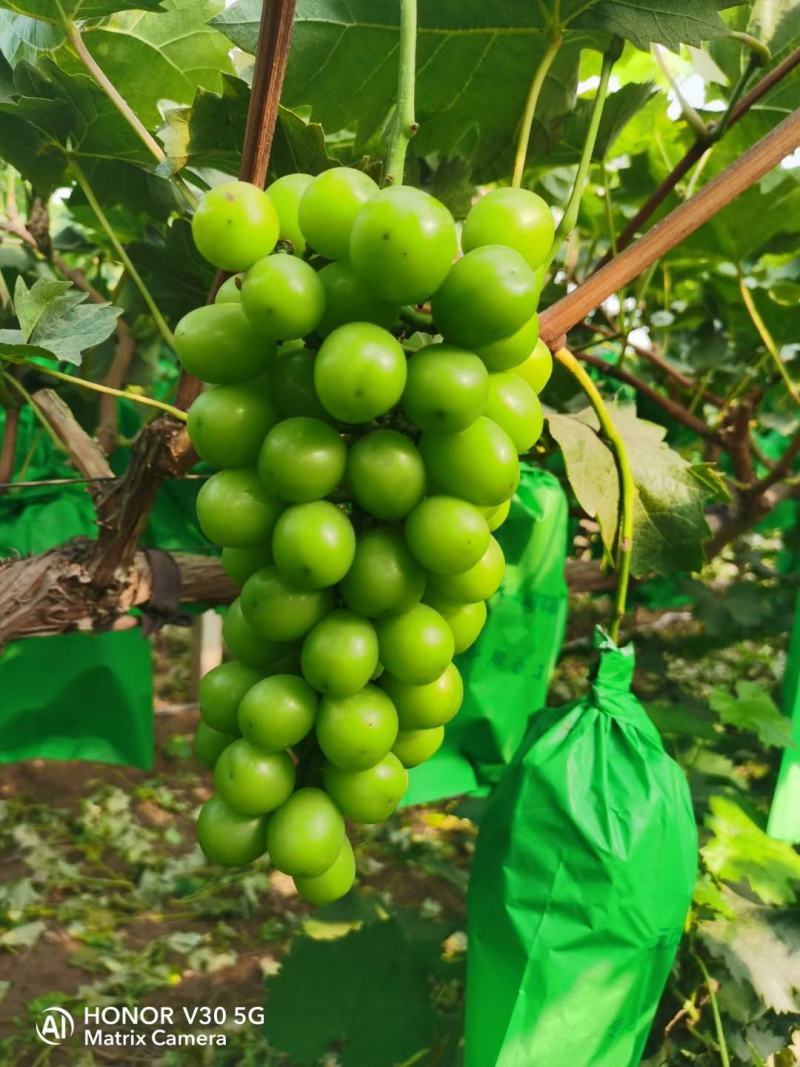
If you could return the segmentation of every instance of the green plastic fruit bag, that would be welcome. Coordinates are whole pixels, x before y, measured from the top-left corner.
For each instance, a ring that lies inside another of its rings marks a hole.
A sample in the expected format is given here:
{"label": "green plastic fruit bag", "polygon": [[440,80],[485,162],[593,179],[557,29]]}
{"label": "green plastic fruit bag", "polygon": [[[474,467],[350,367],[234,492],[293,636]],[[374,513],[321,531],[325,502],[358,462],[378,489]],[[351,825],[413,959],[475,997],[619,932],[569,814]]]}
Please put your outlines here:
{"label": "green plastic fruit bag", "polygon": [[791,718],[793,746],[784,750],[780,771],[770,812],[767,830],[769,836],[795,844],[800,843],[800,595],[798,597],[782,690],[782,703],[785,714]]}
{"label": "green plastic fruit bag", "polygon": [[480,828],[469,893],[466,1067],[636,1067],[680,939],[696,878],[697,834],[688,788],[681,770],[665,752],[657,731],[630,690],[634,664],[633,647],[619,648],[599,633],[600,661],[589,693],[581,700],[534,715],[528,733],[488,804]]}
{"label": "green plastic fruit bag", "polygon": [[501,589],[490,602],[487,622],[477,644],[456,659],[465,687],[464,704],[455,719],[447,725],[444,744],[434,757],[412,770],[404,805],[435,801],[448,796],[485,793],[497,781],[519,746],[531,714],[544,705],[550,677],[561,647],[566,620],[568,593],[564,575],[567,541],[567,499],[557,479],[547,471],[523,465],[520,484],[507,520],[496,534],[506,556],[507,568]]}
{"label": "green plastic fruit bag", "polygon": [[96,634],[71,634],[24,639],[7,645],[0,656],[0,764],[35,758],[67,760],[85,759],[150,768],[153,756],[152,676],[150,642],[137,630]]}

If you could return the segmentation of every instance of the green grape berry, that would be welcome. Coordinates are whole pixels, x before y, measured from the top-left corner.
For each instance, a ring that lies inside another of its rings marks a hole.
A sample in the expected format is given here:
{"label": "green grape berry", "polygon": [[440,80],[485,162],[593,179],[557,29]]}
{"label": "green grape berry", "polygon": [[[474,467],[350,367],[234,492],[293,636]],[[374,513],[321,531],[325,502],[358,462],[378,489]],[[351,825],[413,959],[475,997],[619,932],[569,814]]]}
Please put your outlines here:
{"label": "green grape berry", "polygon": [[325,617],[306,635],[301,654],[301,664],[305,680],[319,692],[336,697],[346,697],[354,694],[367,685],[375,672],[378,662],[378,642],[374,628],[369,621],[345,610],[335,610]]}
{"label": "green grape berry", "polygon": [[227,747],[217,760],[214,770],[214,781],[217,794],[231,809],[244,815],[260,815],[273,811],[286,801],[293,791],[295,779],[295,770],[291,759],[285,752],[267,753],[261,751],[244,738],[240,738]]}
{"label": "green grape berry", "polygon": [[216,304],[228,303],[241,304],[241,296],[240,287],[242,278],[242,274],[236,274],[226,279],[219,288],[214,300]]}
{"label": "green grape berry", "polygon": [[249,865],[266,851],[267,841],[267,820],[262,816],[248,816],[235,811],[217,795],[212,795],[202,807],[198,816],[196,829],[198,841],[209,862],[223,866],[237,867]]}
{"label": "green grape berry", "polygon": [[304,193],[313,180],[313,175],[302,173],[292,173],[278,178],[266,190],[278,215],[280,239],[290,242],[296,255],[300,255],[305,251],[306,242],[299,223],[299,204]]}
{"label": "green grape berry", "polygon": [[178,323],[175,330],[175,348],[179,361],[186,372],[208,383],[221,385],[242,383],[252,380],[265,371],[274,352],[274,343],[256,332],[238,303],[225,302],[203,306],[188,312]]}
{"label": "green grape berry", "polygon": [[279,422],[265,435],[258,459],[258,473],[267,489],[280,499],[293,503],[303,503],[318,500],[330,494],[339,484],[344,474],[347,460],[347,448],[337,431],[328,423],[309,417],[294,417]]}
{"label": "green grape berry", "polygon": [[257,547],[268,541],[284,505],[268,494],[254,469],[244,468],[218,471],[203,484],[198,494],[196,505],[199,524],[206,537],[216,544],[240,548]]}
{"label": "green grape berry", "polygon": [[330,903],[343,897],[353,886],[356,874],[355,857],[349,840],[345,837],[338,855],[333,864],[319,875],[307,877],[296,876],[294,880],[298,894],[309,903],[317,906]]}
{"label": "green grape berry", "polygon": [[356,541],[352,524],[342,509],[327,501],[315,501],[310,503],[292,505],[282,513],[275,526],[273,538],[273,553],[277,570],[284,579],[300,589],[321,589],[336,584],[346,575],[353,561]]}
{"label": "green grape berry", "polygon": [[293,661],[294,652],[292,646],[284,642],[266,639],[256,632],[245,617],[241,604],[241,600],[237,597],[227,609],[223,622],[223,641],[230,654],[248,666],[260,668],[262,673],[268,669],[278,669],[279,664]]}
{"label": "green grape berry", "polygon": [[424,762],[435,754],[443,743],[445,731],[443,725],[428,729],[422,729],[400,730],[392,750],[404,767],[412,768]]}
{"label": "green grape berry", "polygon": [[514,373],[523,378],[537,395],[542,392],[551,376],[553,368],[553,358],[547,345],[540,338],[526,360],[513,368]]}
{"label": "green grape berry", "polygon": [[541,405],[536,394],[522,377],[510,371],[491,374],[489,386],[489,397],[486,408],[486,415],[505,430],[513,442],[517,452],[521,454],[529,450],[538,440],[542,432],[544,423]]}
{"label": "green grape berry", "polygon": [[223,547],[221,555],[221,562],[224,570],[231,580],[240,588],[252,573],[273,562],[271,543],[265,545],[245,548]]}
{"label": "green grape berry", "polygon": [[325,312],[315,331],[324,338],[339,326],[354,322],[372,323],[388,329],[398,321],[399,305],[383,300],[374,294],[354,272],[351,266],[345,260],[328,264],[319,273],[319,278],[324,287],[326,296]]}
{"label": "green grape berry", "polygon": [[447,623],[437,611],[425,604],[417,604],[405,613],[388,617],[376,623],[379,645],[379,658],[385,669],[403,681],[421,685],[431,682],[445,670],[454,655],[454,644],[453,635]]}
{"label": "green grape berry", "polygon": [[364,172],[349,167],[336,167],[319,173],[304,191],[299,207],[299,224],[310,246],[321,255],[329,259],[347,259],[351,230],[359,210],[378,192],[378,185]]}
{"label": "green grape berry", "polygon": [[488,394],[488,377],[486,368],[480,358],[473,354],[446,344],[433,344],[419,350],[408,360],[406,384],[401,403],[409,419],[423,430],[450,432],[461,430],[476,420],[484,411]]}
{"label": "green grape berry", "polygon": [[495,538],[491,537],[486,551],[480,560],[470,569],[459,574],[446,576],[432,575],[430,579],[430,589],[450,602],[470,604],[489,599],[499,588],[503,578],[505,567],[504,555],[500,546]]}
{"label": "green grape berry", "polygon": [[521,367],[535,350],[538,342],[539,332],[539,321],[538,314],[534,313],[519,329],[510,335],[485,345],[479,346],[475,350],[489,371],[497,372]]}
{"label": "green grape berry", "polygon": [[421,599],[425,585],[425,574],[410,552],[401,533],[397,530],[386,527],[374,527],[363,532],[357,540],[354,558],[350,569],[340,586],[341,595],[346,605],[357,614],[376,619],[408,610]]}
{"label": "green grape berry", "polygon": [[280,752],[299,743],[313,728],[317,710],[317,695],[304,679],[295,675],[278,673],[259,680],[245,693],[238,706],[237,725],[242,735],[258,750],[268,753]]}
{"label": "green grape berry", "polygon": [[301,590],[283,578],[275,566],[268,566],[254,573],[245,583],[240,598],[243,615],[250,627],[262,638],[275,642],[291,642],[301,637],[317,623],[333,606],[333,594],[329,589]]}
{"label": "green grape berry", "polygon": [[350,448],[347,464],[347,480],[355,500],[369,515],[384,520],[397,520],[407,515],[421,499],[425,490],[425,470],[423,460],[414,444],[406,435],[390,430],[376,430],[361,437]]}
{"label": "green grape berry", "polygon": [[396,756],[390,752],[370,768],[356,771],[343,770],[330,763],[323,767],[323,780],[326,789],[346,818],[358,822],[370,824],[384,821],[396,809],[408,786],[408,773]]}
{"label": "green grape berry", "polygon": [[270,363],[268,375],[270,397],[282,418],[302,416],[328,419],[329,415],[318,398],[314,384],[314,370],[315,354],[309,349],[291,342],[280,347]]}
{"label": "green grape berry", "polygon": [[437,610],[447,622],[453,634],[456,655],[461,654],[472,646],[482,631],[487,618],[487,609],[484,600],[473,603],[453,603],[432,590],[425,595],[425,601]]}
{"label": "green grape berry", "polygon": [[306,787],[296,791],[270,818],[267,833],[267,847],[271,861],[276,868],[293,877],[315,877],[328,870],[337,859],[345,839],[345,825],[341,814],[329,796],[321,789]]}
{"label": "green grape berry", "polygon": [[252,384],[208,387],[198,396],[189,409],[187,420],[188,434],[199,457],[214,466],[224,468],[249,467],[255,464],[266,433],[277,422],[278,416],[262,385]]}
{"label": "green grape berry", "polygon": [[508,246],[522,255],[533,269],[539,268],[545,261],[554,239],[554,224],[549,206],[540,196],[528,190],[516,188],[500,188],[492,191],[479,200],[470,210],[464,223],[462,234],[462,246],[465,252],[481,246],[496,244]]}
{"label": "green grape berry", "polygon": [[520,329],[535,313],[537,304],[536,279],[532,270],[518,252],[500,245],[489,245],[474,249],[454,264],[441,288],[434,294],[431,304],[434,321],[446,340],[469,349],[505,338]]}
{"label": "green grape berry", "polygon": [[457,235],[454,220],[445,206],[428,194],[413,187],[399,185],[383,189],[371,198],[359,211],[352,226],[349,254],[354,271],[368,287],[384,300],[400,305],[422,303],[443,284],[457,251]]}
{"label": "green grape berry", "polygon": [[367,685],[358,692],[346,697],[323,696],[320,704],[316,727],[317,740],[323,753],[330,762],[342,770],[355,771],[372,767],[386,756],[395,741],[398,728],[397,712],[387,694],[373,685]]}
{"label": "green grape berry", "polygon": [[304,261],[293,256],[278,254],[260,259],[246,274],[241,288],[242,308],[255,329],[267,337],[284,341],[304,337],[315,329],[322,317],[325,306],[325,290],[315,270]]}
{"label": "green grape berry", "polygon": [[205,767],[212,770],[221,754],[239,735],[235,734],[228,734],[214,729],[201,720],[197,726],[194,738],[194,754],[197,760]]}
{"label": "green grape berry", "polygon": [[329,334],[318,351],[314,368],[314,382],[317,394],[324,408],[337,419],[347,423],[367,422],[388,411],[399,401],[406,383],[406,357],[401,345],[388,331],[369,323],[351,323],[339,327]]}
{"label": "green grape berry", "polygon": [[221,664],[206,673],[199,682],[199,702],[202,721],[209,727],[227,734],[238,735],[240,731],[238,720],[238,709],[243,696],[263,677],[262,671],[236,660],[232,660]]}
{"label": "green grape berry", "polygon": [[278,215],[269,196],[262,190],[247,182],[231,181],[215,187],[202,196],[192,220],[192,233],[195,245],[202,256],[219,270],[234,272],[246,270],[257,260],[271,252],[278,238],[279,228]]}
{"label": "green grape berry", "polygon": [[405,522],[404,529],[406,541],[413,555],[426,570],[436,574],[454,574],[466,570],[477,562],[486,550],[490,535],[486,519],[475,506],[456,497],[436,495],[425,498],[410,514]]}
{"label": "green grape berry", "polygon": [[381,676],[380,685],[387,693],[395,705],[401,730],[429,729],[444,725],[457,714],[463,701],[464,687],[460,672],[453,662],[435,680],[422,685],[409,684],[386,672]]}
{"label": "green grape berry", "polygon": [[428,475],[443,492],[466,500],[478,506],[498,506],[513,495],[519,482],[519,468],[517,452],[513,441],[503,429],[487,417],[481,416],[475,423],[458,433],[448,434],[424,433],[419,444]]}

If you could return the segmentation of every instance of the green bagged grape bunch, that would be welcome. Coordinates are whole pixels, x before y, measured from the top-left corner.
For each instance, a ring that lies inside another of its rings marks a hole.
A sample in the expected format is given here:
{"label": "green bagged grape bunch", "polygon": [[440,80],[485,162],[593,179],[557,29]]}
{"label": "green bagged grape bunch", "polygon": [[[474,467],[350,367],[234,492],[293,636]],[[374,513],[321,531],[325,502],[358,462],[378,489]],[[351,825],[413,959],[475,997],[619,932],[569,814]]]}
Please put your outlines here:
{"label": "green bagged grape bunch", "polygon": [[[210,862],[245,865],[267,851],[273,865],[293,878],[300,894],[315,905],[337,899],[352,887],[356,866],[345,823],[374,823],[387,818],[404,796],[410,769],[435,753],[463,698],[463,683],[452,658],[476,641],[504,572],[503,552],[493,534],[506,518],[519,478],[518,455],[533,447],[543,428],[539,394],[552,371],[550,352],[538,339],[537,303],[554,228],[548,206],[532,192],[510,188],[492,191],[471,208],[460,237],[449,211],[429,194],[406,185],[381,189],[361,171],[338,166],[317,176],[293,173],[264,190],[236,181],[207,192],[193,218],[196,248],[212,265],[231,274],[213,303],[189,312],[176,328],[176,346],[183,368],[208,384],[188,414],[188,430],[198,455],[217,469],[198,493],[197,514],[204,534],[222,548],[222,564],[241,592],[226,614],[222,635],[231,658],[202,679],[196,753],[214,771],[215,793],[200,811],[197,838]],[[414,329],[430,308],[429,343]]]}

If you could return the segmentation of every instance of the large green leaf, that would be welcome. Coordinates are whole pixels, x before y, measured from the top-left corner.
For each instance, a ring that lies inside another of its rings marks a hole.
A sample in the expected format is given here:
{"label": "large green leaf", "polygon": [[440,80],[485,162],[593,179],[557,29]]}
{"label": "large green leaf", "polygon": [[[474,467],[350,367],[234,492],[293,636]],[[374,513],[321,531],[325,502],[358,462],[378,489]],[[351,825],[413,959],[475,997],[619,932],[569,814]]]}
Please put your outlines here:
{"label": "large green leaf", "polygon": [[15,14],[0,7],[0,51],[12,66],[21,60],[35,61],[41,52],[52,50],[64,41],[64,30],[60,27],[28,16]]}
{"label": "large green leaf", "polygon": [[266,1032],[271,1045],[291,1055],[293,1064],[317,1065],[327,1053],[335,1052],[340,1067],[373,1067],[377,1064],[404,1064],[429,1044],[431,1014],[428,1000],[426,971],[415,958],[414,947],[396,920],[370,923],[359,930],[335,941],[297,938],[278,975],[267,982],[268,1009]]}
{"label": "large green leaf", "polygon": [[[135,10],[157,11],[161,9],[163,0],[61,0],[61,8],[66,16],[77,19],[101,18],[120,11]],[[16,13],[53,23],[61,23],[61,15],[54,0],[0,0],[0,7]]]}
{"label": "large green leaf", "polygon": [[[444,0],[434,5],[423,5],[419,15],[417,78],[417,117],[421,126],[411,145],[417,155],[475,154],[482,175],[495,175],[507,169],[514,138],[534,68],[548,43],[539,5],[522,0],[510,0],[502,5],[487,5],[481,0]],[[292,109],[310,104],[313,118],[330,132],[352,127],[357,133],[357,146],[363,146],[381,130],[396,98],[399,5],[393,0],[300,0],[282,101]],[[566,113],[574,106],[580,48],[596,43],[588,34],[570,33],[543,87],[537,118],[545,122]],[[257,40],[260,0],[241,0],[212,21],[239,46],[253,52]],[[536,136],[532,141],[541,151],[543,138]]]}
{"label": "large green leaf", "polygon": [[[709,534],[703,513],[703,501],[709,494],[707,477],[701,479],[694,476],[691,464],[665,442],[666,428],[639,418],[632,407],[610,404],[609,411],[625,441],[637,490],[634,506],[632,573],[637,576],[699,569],[703,561],[702,543]],[[613,545],[619,496],[617,470],[611,450],[598,438],[599,423],[593,412],[588,409],[576,415],[548,415],[550,430],[563,452],[571,485],[580,504],[589,515],[597,518],[606,548]]]}
{"label": "large green leaf", "polygon": [[588,516],[597,520],[605,547],[611,553],[615,540],[618,520],[619,498],[619,478],[615,460],[610,448],[600,439],[595,428],[579,416],[549,413],[547,417],[549,432],[561,449],[565,462],[568,479],[579,504]]}
{"label": "large green leaf", "polygon": [[734,978],[747,982],[768,1008],[779,1013],[800,1011],[800,933],[796,911],[759,906],[723,886],[722,896],[726,910],[726,918],[700,922],[698,932],[711,954],[724,962]]}
{"label": "large green leaf", "polygon": [[709,870],[718,877],[734,882],[746,879],[755,893],[767,904],[787,904],[795,901],[800,880],[800,856],[790,844],[771,838],[761,830],[733,800],[722,796],[713,796],[710,801],[711,812],[705,822],[713,835],[700,851]]}
{"label": "large green leaf", "polygon": [[[715,0],[602,0],[598,3],[575,1],[567,4],[566,16],[574,19],[574,25],[608,32],[625,38],[641,49],[647,50],[651,43],[660,43],[675,51],[683,44],[697,45],[728,32],[718,13]],[[578,9],[574,17],[569,13],[574,6]]]}
{"label": "large green leaf", "polygon": [[[160,132],[171,172],[177,172],[185,167],[202,168],[210,167],[230,173],[238,172],[250,93],[247,83],[241,79],[224,75],[221,95],[200,89],[191,107],[171,108],[165,112],[165,123]],[[318,123],[309,122],[286,107],[280,107],[270,162],[272,173],[283,174],[300,171],[314,174],[333,165],[337,162],[327,154],[323,129]]]}
{"label": "large green leaf", "polygon": [[[155,127],[161,119],[157,101],[164,99],[179,104],[190,104],[198,87],[217,92],[221,91],[221,73],[234,73],[229,54],[229,43],[223,35],[208,25],[208,20],[221,9],[220,0],[165,0],[165,11],[157,13],[125,12],[84,30],[84,39],[94,57],[127,102],[148,127]],[[76,56],[69,53],[59,56],[59,62],[69,73],[78,73],[82,68]]]}
{"label": "large green leaf", "polygon": [[43,355],[80,366],[84,352],[105,340],[113,333],[120,310],[112,305],[89,303],[87,294],[75,288],[70,282],[40,277],[29,290],[20,274],[15,287],[14,300],[19,322],[19,330],[0,330],[0,356],[18,360]]}
{"label": "large green leaf", "polygon": [[792,731],[791,720],[781,712],[766,690],[761,685],[745,680],[736,683],[736,696],[723,689],[716,689],[709,695],[709,704],[722,721],[738,729],[754,732],[765,746],[784,748],[792,745]]}

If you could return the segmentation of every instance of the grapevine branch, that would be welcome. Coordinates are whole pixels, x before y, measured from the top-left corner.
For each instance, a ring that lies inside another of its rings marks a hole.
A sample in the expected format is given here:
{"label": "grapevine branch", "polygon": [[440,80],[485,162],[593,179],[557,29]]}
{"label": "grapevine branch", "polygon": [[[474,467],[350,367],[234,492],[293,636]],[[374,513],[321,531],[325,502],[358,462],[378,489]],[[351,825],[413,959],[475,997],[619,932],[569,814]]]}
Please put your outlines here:
{"label": "grapevine branch", "polygon": [[625,443],[613,421],[603,398],[592,379],[567,347],[560,347],[555,353],[555,358],[576,379],[587,396],[599,420],[602,432],[612,446],[619,474],[621,507],[620,524],[617,540],[617,556],[616,560],[617,580],[614,614],[609,634],[614,641],[618,641],[621,622],[625,614],[632,557],[634,526],[634,507],[637,491]]}
{"label": "grapevine branch", "polygon": [[739,195],[759,180],[800,144],[800,110],[791,115],[723,171],[693,197],[682,204],[612,261],[544,312],[540,318],[540,334],[551,347],[557,347],[565,333],[582,320],[612,294],[630,282],[720,211]]}
{"label": "grapevine branch", "polygon": [[[617,237],[617,252],[626,248],[645,222],[655,213],[681,180],[698,161],[719,136],[718,127],[711,127],[705,136],[696,140],[682,158]],[[729,129],[782,80],[800,64],[800,47],[789,55],[746,93],[728,114],[725,130]],[[599,262],[597,269],[603,267],[613,256],[610,250]]]}

